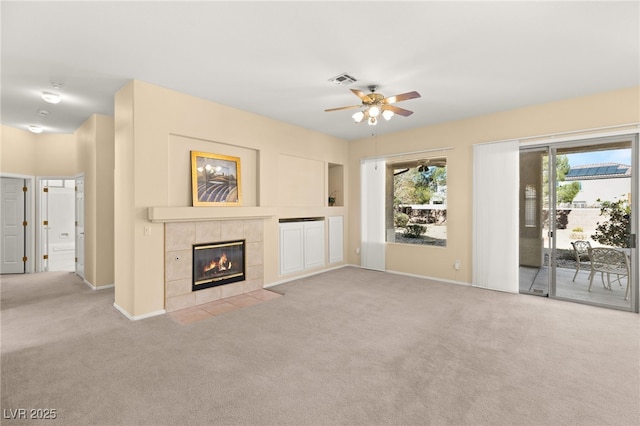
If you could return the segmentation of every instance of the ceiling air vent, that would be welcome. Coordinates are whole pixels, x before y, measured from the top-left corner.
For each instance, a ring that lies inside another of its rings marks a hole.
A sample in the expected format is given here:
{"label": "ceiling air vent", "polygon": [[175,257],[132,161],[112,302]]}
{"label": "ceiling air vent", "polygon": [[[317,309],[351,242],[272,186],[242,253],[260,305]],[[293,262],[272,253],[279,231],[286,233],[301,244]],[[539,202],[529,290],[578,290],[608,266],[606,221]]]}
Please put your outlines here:
{"label": "ceiling air vent", "polygon": [[336,85],[345,86],[353,83],[357,81],[358,80],[354,77],[346,73],[343,73],[329,79],[328,81],[331,82],[335,83]]}

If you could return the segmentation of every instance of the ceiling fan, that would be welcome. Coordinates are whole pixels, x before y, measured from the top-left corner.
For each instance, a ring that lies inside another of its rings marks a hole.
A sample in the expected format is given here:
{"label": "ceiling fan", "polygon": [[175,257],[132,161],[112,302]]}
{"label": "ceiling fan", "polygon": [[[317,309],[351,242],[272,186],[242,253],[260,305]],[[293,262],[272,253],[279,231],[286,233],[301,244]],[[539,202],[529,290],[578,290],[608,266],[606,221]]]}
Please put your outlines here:
{"label": "ceiling fan", "polygon": [[357,124],[366,118],[369,125],[376,125],[380,114],[387,120],[396,114],[407,117],[414,112],[392,105],[393,103],[421,97],[419,93],[414,91],[388,97],[376,92],[377,87],[373,85],[368,87],[371,92],[370,94],[366,94],[360,90],[350,89],[353,93],[361,99],[361,105],[355,105],[335,108],[325,109],[325,112],[357,108],[363,108],[362,110],[355,113],[352,117]]}

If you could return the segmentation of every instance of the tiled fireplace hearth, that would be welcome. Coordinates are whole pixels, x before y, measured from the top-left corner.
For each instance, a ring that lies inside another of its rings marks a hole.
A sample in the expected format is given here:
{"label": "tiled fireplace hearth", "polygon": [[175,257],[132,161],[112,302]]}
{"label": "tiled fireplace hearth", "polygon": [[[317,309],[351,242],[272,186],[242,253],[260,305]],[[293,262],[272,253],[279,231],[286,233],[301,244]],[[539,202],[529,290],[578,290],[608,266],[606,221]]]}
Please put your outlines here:
{"label": "tiled fireplace hearth", "polygon": [[[257,290],[263,288],[263,219],[245,219],[243,220],[222,220],[183,222],[171,222],[165,223],[165,311],[170,312]],[[245,280],[203,289],[196,291],[192,291],[193,279],[193,245],[228,241],[245,240]]]}

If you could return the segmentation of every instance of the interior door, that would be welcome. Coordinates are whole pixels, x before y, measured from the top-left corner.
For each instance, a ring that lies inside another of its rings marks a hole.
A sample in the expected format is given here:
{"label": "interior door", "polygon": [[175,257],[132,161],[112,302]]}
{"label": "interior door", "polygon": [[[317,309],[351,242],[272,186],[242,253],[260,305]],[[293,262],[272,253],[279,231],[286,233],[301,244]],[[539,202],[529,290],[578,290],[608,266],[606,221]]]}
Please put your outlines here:
{"label": "interior door", "polygon": [[76,274],[83,278],[84,278],[85,250],[85,239],[84,226],[85,222],[84,217],[84,176],[78,176],[76,179],[75,213],[76,220],[75,235],[75,256],[76,254],[75,270]]}
{"label": "interior door", "polygon": [[23,189],[25,185],[24,179],[8,178],[1,178],[1,201],[0,238],[2,246],[0,253],[0,263],[1,273],[25,273],[25,197]]}

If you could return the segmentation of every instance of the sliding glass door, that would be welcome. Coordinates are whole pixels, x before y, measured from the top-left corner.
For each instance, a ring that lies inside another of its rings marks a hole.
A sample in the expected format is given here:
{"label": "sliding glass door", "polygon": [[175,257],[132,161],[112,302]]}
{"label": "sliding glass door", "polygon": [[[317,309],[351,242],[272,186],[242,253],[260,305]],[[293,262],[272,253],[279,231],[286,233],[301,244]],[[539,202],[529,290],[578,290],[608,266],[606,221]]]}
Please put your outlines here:
{"label": "sliding glass door", "polygon": [[520,150],[520,292],[626,310],[637,311],[637,256],[635,246],[637,222],[633,204],[637,198],[637,136],[626,136],[605,139],[574,141]]}
{"label": "sliding glass door", "polygon": [[545,224],[549,221],[545,216],[551,204],[549,200],[550,195],[549,186],[549,147],[544,147],[520,151],[520,184],[519,245],[519,283],[520,293],[548,296],[549,292],[550,277],[553,270],[551,266],[549,257],[553,252],[551,232]]}

